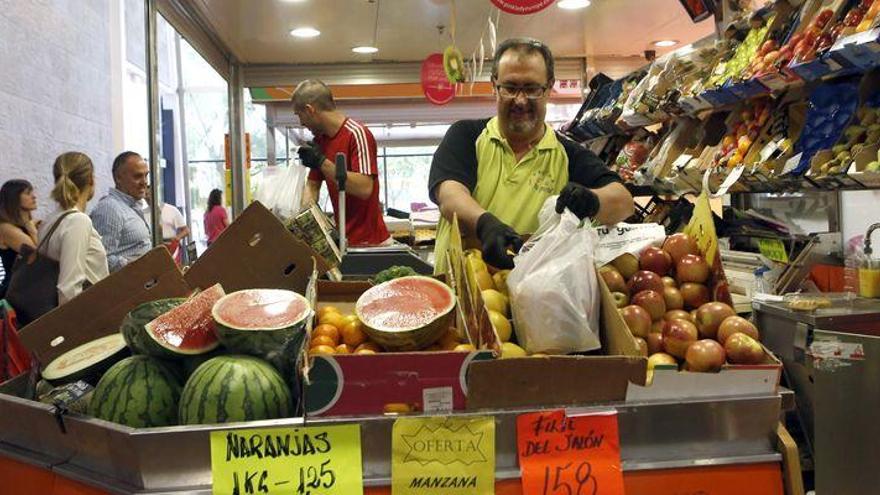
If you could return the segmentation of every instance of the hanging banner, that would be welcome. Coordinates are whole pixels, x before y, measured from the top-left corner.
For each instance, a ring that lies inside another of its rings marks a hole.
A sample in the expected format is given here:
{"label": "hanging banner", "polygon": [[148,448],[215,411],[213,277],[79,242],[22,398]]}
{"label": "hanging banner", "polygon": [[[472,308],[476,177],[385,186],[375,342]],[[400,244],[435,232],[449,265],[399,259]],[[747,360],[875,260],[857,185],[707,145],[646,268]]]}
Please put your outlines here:
{"label": "hanging banner", "polygon": [[494,5],[505,12],[516,15],[529,15],[540,11],[555,3],[557,0],[491,0]]}
{"label": "hanging banner", "polygon": [[423,92],[427,100],[433,104],[438,105],[444,105],[450,102],[455,96],[455,86],[449,82],[443,64],[443,54],[439,53],[434,53],[424,60],[421,67],[421,83]]}
{"label": "hanging banner", "polygon": [[532,495],[581,494],[624,495],[624,487],[620,456],[620,446],[618,432],[618,420],[616,411],[579,416],[567,416],[563,410],[554,410],[520,415],[517,419],[517,440],[519,461],[522,473],[523,493]]}
{"label": "hanging banner", "polygon": [[395,421],[392,432],[392,490],[395,495],[427,495],[431,494],[458,495],[494,495],[495,481],[495,420],[491,417],[424,417],[420,418],[402,418]]}

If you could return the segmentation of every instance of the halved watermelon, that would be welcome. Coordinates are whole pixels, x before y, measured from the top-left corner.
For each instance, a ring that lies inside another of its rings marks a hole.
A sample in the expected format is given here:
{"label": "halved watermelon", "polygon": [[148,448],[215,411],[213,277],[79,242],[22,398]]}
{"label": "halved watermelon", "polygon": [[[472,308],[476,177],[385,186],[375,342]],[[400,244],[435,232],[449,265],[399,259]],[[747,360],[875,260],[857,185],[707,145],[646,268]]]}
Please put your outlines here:
{"label": "halved watermelon", "polygon": [[219,344],[211,314],[212,306],[226,294],[219,283],[172,307],[164,300],[142,305],[131,312],[123,323],[123,332],[129,345],[135,353],[148,355],[161,358],[176,358],[207,353],[216,348]]}
{"label": "halved watermelon", "polygon": [[356,313],[371,338],[380,345],[391,351],[410,351],[426,348],[438,340],[450,326],[456,301],[453,291],[444,283],[433,278],[421,276],[409,276],[399,278],[374,286],[362,294],[356,303]]}
{"label": "halved watermelon", "polygon": [[129,355],[124,338],[119,334],[113,334],[89,342],[79,346],[61,355],[50,362],[41,372],[42,377],[47,381],[56,386],[82,380],[92,385],[96,385],[102,374],[114,364]]}
{"label": "halved watermelon", "polygon": [[232,293],[222,298],[214,305],[212,313],[216,326],[217,333],[223,345],[233,352],[266,357],[281,350],[293,339],[301,338],[304,333],[303,329],[312,312],[309,302],[301,295],[293,291],[277,289],[250,289]]}

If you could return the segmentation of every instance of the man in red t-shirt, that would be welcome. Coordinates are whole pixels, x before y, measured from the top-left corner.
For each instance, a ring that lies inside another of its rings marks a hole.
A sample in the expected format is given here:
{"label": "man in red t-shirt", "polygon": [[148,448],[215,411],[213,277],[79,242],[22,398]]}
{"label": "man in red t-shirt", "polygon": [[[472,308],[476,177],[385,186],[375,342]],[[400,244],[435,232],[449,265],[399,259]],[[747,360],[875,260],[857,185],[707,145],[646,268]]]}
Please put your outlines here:
{"label": "man in red t-shirt", "polygon": [[326,182],[334,210],[334,214],[338,224],[338,190],[335,178],[335,156],[340,152],[345,155],[348,169],[346,184],[346,234],[349,245],[381,245],[390,243],[390,237],[383,220],[382,209],[379,203],[379,188],[377,158],[377,147],[374,137],[367,127],[349,118],[337,109],[331,91],[323,82],[316,80],[306,80],[298,85],[292,97],[294,111],[303,126],[309,129],[315,137],[314,141],[300,147],[298,153],[303,165],[310,168],[305,196],[305,202],[317,202],[322,182]]}

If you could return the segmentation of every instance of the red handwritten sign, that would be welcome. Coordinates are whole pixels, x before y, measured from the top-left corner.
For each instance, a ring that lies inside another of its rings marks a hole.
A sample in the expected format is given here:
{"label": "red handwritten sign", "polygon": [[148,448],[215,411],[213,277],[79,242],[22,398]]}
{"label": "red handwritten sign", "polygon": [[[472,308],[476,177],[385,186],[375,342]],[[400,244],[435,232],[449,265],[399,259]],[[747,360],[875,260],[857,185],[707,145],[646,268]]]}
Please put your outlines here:
{"label": "red handwritten sign", "polygon": [[521,415],[517,418],[517,432],[518,454],[522,476],[523,493],[534,495],[624,495],[624,488],[620,457],[617,413],[613,412],[573,417],[567,417],[562,409]]}
{"label": "red handwritten sign", "polygon": [[429,102],[436,105],[443,105],[448,103],[455,97],[455,86],[449,82],[443,67],[443,55],[440,53],[434,53],[424,60],[421,67],[421,83],[424,95]]}
{"label": "red handwritten sign", "polygon": [[535,13],[544,9],[556,2],[556,0],[491,0],[494,5],[505,12],[517,15],[526,15]]}

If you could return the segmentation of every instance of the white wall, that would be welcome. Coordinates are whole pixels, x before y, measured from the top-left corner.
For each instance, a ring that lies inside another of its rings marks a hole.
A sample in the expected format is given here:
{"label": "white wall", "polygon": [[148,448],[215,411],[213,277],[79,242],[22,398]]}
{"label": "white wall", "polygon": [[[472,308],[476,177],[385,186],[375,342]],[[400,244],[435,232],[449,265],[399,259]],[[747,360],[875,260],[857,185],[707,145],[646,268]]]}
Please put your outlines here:
{"label": "white wall", "polygon": [[99,198],[112,184],[109,168],[112,157],[112,137],[110,83],[110,3],[105,0],[60,0],[44,1],[0,0],[0,182],[15,178],[25,178],[34,183],[40,204],[39,218],[51,210],[49,195],[53,183],[51,167],[55,157],[62,152],[70,150],[83,151],[91,157],[96,167]]}

